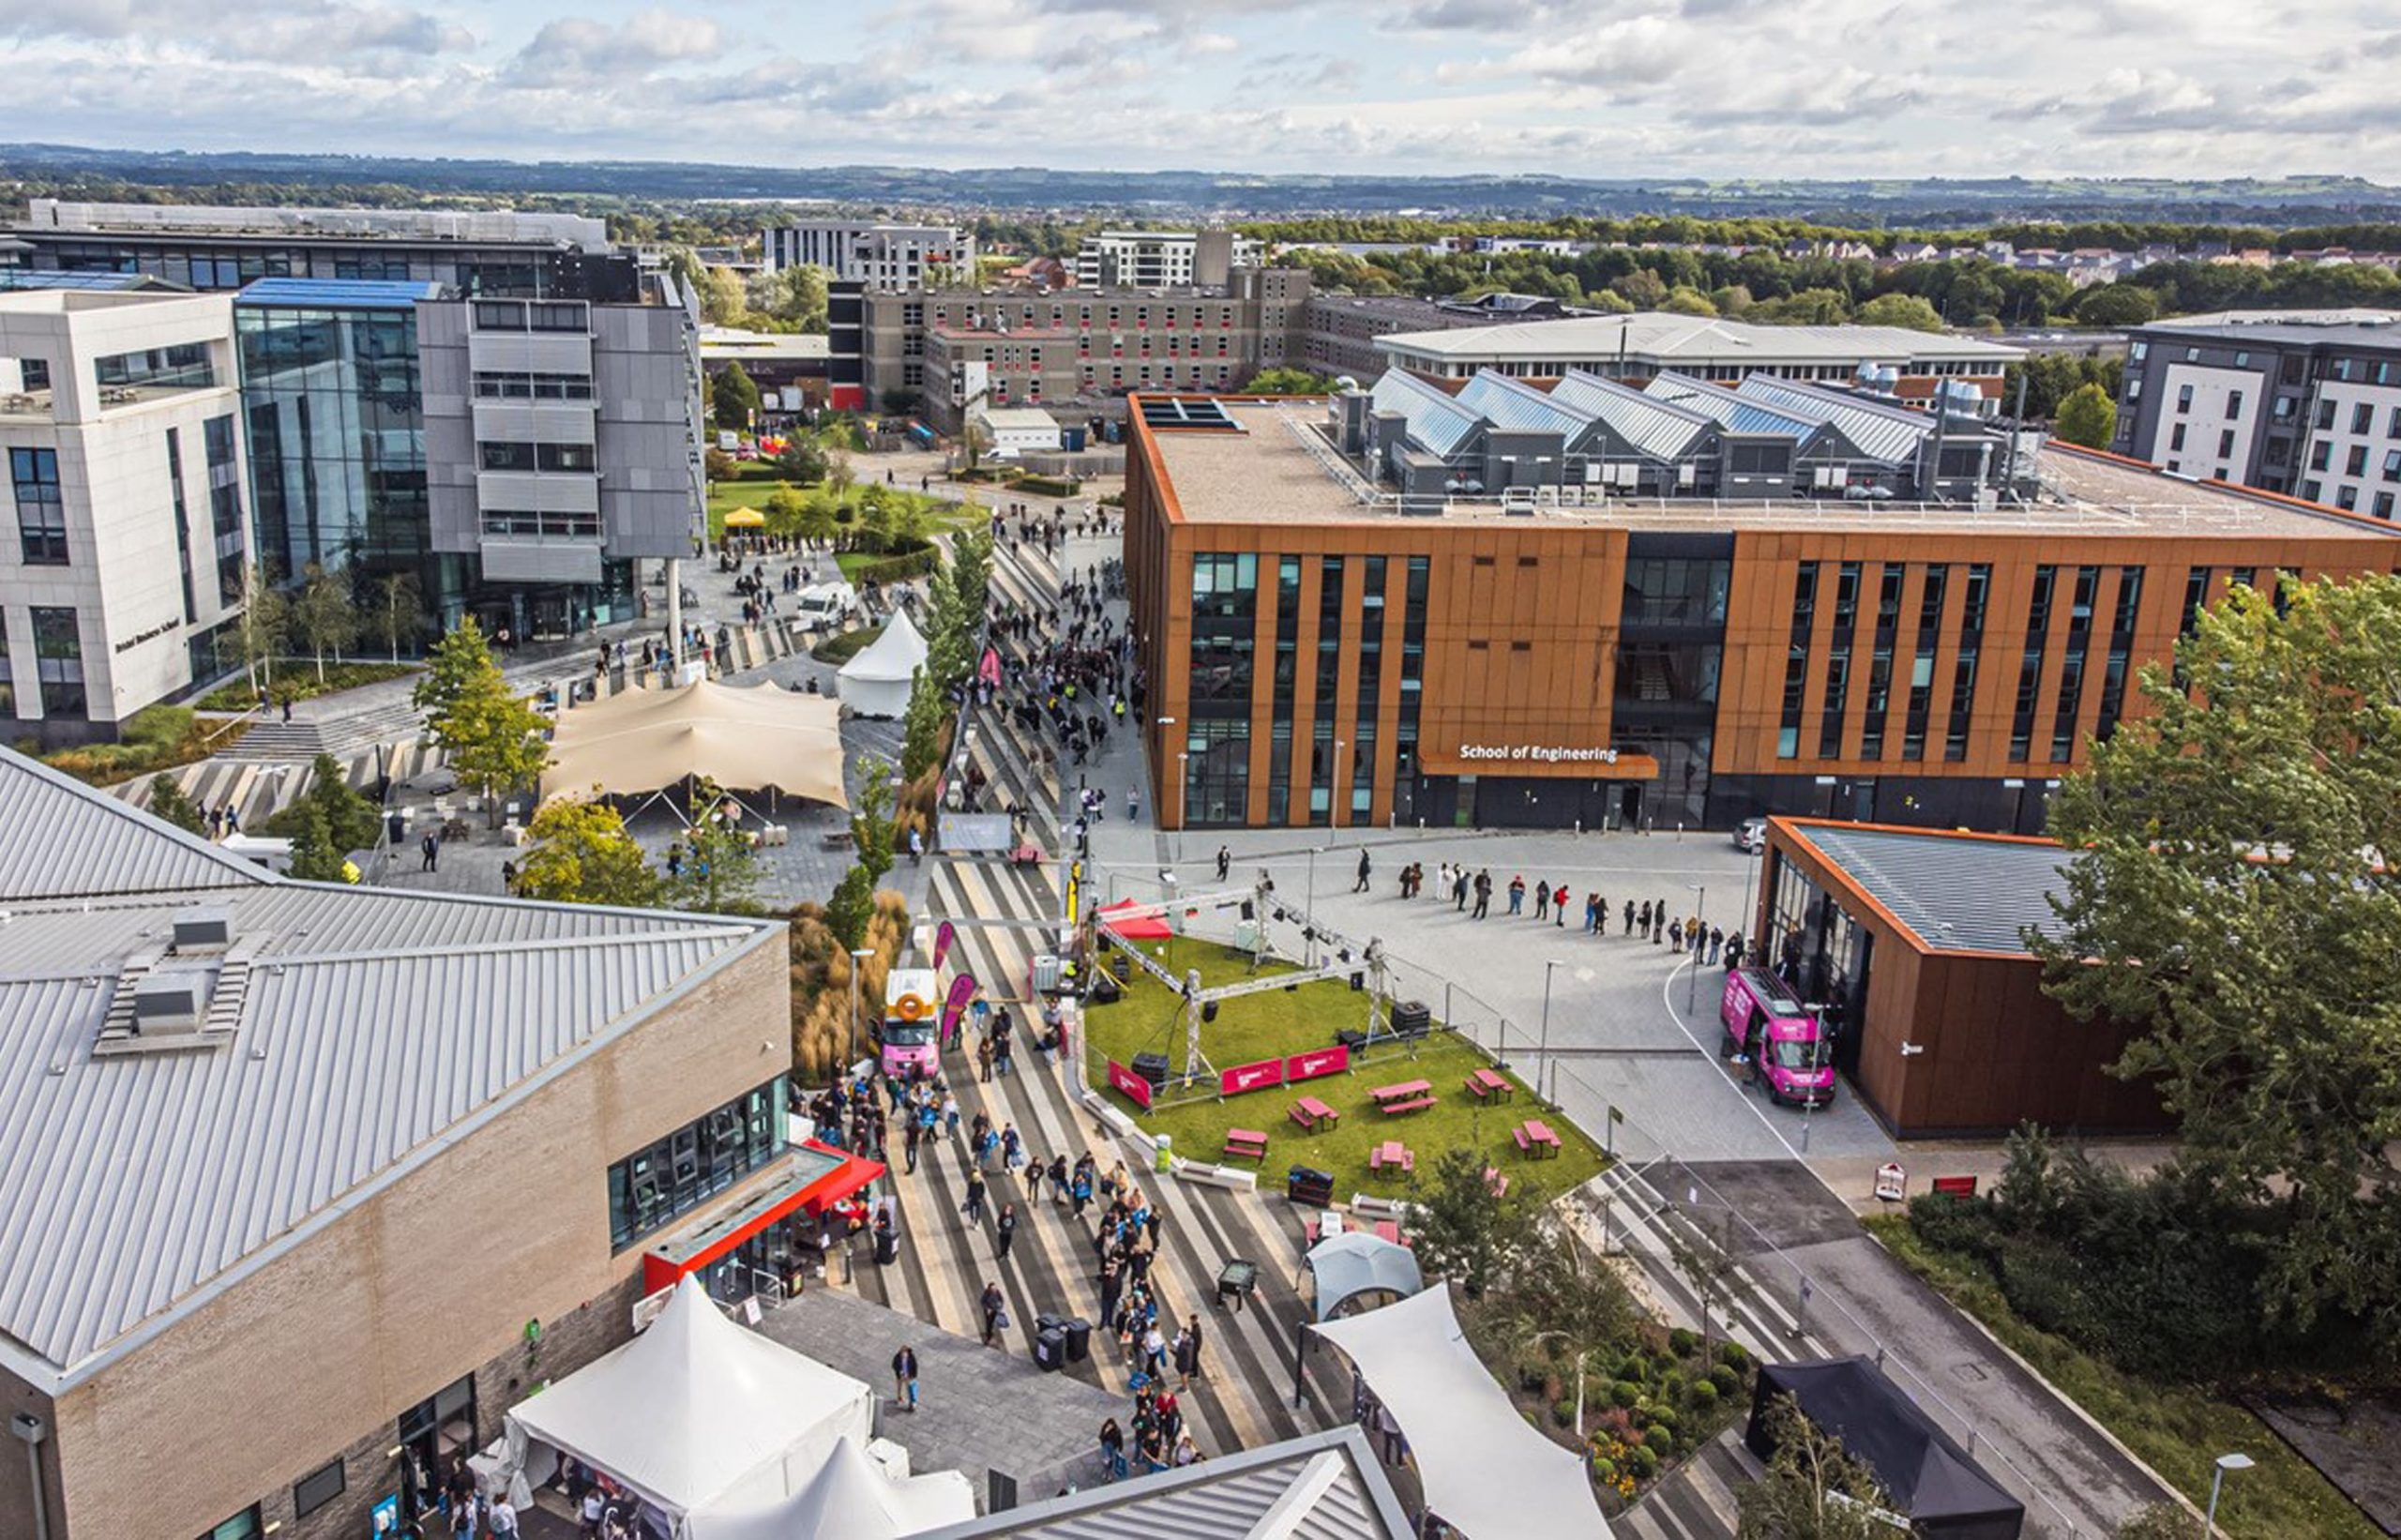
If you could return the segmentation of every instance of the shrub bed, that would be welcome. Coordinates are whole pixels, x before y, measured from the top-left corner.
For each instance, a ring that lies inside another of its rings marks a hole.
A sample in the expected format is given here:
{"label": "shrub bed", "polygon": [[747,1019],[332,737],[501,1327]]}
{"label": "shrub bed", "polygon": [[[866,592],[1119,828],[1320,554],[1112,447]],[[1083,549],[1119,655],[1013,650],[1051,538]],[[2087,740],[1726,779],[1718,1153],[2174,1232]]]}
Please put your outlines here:
{"label": "shrub bed", "polygon": [[[415,674],[422,668],[418,663],[358,660],[327,662],[325,680],[320,683],[312,658],[282,658],[275,663],[271,696],[275,702],[306,700]],[[247,677],[218,687],[194,702],[200,710],[242,713],[259,704],[258,696]]]}
{"label": "shrub bed", "polygon": [[247,725],[200,720],[191,707],[157,704],[139,712],[120,724],[121,741],[64,749],[43,756],[43,763],[95,785],[108,785],[198,761],[233,745],[247,730]]}

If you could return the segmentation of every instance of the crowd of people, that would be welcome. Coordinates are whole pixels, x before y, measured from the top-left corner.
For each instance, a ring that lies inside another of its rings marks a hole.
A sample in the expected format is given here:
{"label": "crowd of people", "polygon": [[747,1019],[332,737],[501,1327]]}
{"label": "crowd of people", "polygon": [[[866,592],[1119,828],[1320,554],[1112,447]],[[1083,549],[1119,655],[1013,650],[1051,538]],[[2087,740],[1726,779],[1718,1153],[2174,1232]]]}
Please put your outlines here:
{"label": "crowd of people", "polygon": [[[1729,971],[1742,964],[1746,951],[1744,936],[1706,923],[1699,914],[1674,914],[1665,899],[1626,900],[1616,910],[1622,935],[1691,955],[1700,965],[1723,964]],[[1502,890],[1507,917],[1525,917],[1530,896],[1533,922],[1565,929],[1571,913],[1578,913],[1580,929],[1593,936],[1608,935],[1613,910],[1610,898],[1597,890],[1587,891],[1579,901],[1564,876],[1556,883],[1539,873],[1530,889],[1523,874],[1513,874]],[[1431,878],[1431,896],[1479,921],[1489,917],[1497,885],[1491,870],[1438,861]],[[1399,897],[1415,900],[1428,892],[1428,877],[1422,860],[1405,866],[1398,875]],[[1360,882],[1367,882],[1367,860],[1363,854]],[[1221,852],[1220,870],[1227,863]]]}

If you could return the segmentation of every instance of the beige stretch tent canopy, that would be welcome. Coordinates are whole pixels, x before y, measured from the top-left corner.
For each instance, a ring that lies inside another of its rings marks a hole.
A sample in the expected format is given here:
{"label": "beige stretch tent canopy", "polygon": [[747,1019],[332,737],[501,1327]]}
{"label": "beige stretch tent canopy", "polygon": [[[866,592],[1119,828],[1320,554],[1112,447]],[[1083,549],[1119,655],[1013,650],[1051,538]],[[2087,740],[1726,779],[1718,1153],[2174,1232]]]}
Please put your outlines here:
{"label": "beige stretch tent canopy", "polygon": [[766,790],[847,808],[838,701],[766,687],[744,688],[703,680],[678,688],[629,690],[566,712],[558,718],[551,746],[552,766],[544,774],[545,796],[581,793],[596,786],[605,794],[630,796],[654,793],[692,777],[707,778],[731,793]]}

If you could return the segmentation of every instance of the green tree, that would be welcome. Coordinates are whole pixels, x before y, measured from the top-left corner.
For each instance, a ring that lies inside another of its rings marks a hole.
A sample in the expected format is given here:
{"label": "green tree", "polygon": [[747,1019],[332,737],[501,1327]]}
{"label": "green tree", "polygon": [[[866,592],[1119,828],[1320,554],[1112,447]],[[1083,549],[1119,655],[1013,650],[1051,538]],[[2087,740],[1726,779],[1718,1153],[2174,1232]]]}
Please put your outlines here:
{"label": "green tree", "polygon": [[341,766],[329,753],[319,752],[312,762],[310,782],[303,800],[321,816],[335,851],[343,853],[375,847],[381,835],[381,816],[375,805],[349,785]]}
{"label": "green tree", "polygon": [[386,572],[376,581],[377,630],[386,642],[390,659],[397,663],[403,646],[413,646],[430,627],[425,611],[422,591],[417,577],[410,571]]}
{"label": "green tree", "polygon": [[738,361],[731,361],[711,381],[711,404],[713,420],[721,430],[744,431],[749,429],[760,407],[762,399],[756,384]]}
{"label": "green tree", "polygon": [[2350,582],[2283,581],[2281,601],[2239,584],[2177,644],[2174,666],[2148,665],[2137,677],[2145,711],[2091,747],[2088,766],[2066,778],[2051,807],[2052,833],[2079,856],[2065,868],[2053,928],[2027,933],[2050,991],[2077,1019],[2139,1028],[2115,1070],[2152,1081],[2180,1125],[2182,1164],[2193,1179],[2273,1215],[2258,1292],[2264,1320],[2305,1330],[2327,1312],[2361,1318],[2389,1350],[2401,1337],[2401,1077],[2388,1072],[2401,1034],[2401,984],[2390,963],[2401,941],[2401,881],[2389,855],[2401,842],[2401,580],[2380,576]]}
{"label": "green tree", "polygon": [[189,833],[200,835],[205,832],[205,818],[202,811],[171,775],[163,773],[152,778],[146,809],[154,816]]}
{"label": "green tree", "polygon": [[1892,1504],[1867,1466],[1849,1455],[1836,1438],[1820,1429],[1797,1410],[1789,1397],[1777,1396],[1769,1407],[1769,1428],[1775,1449],[1764,1474],[1737,1493],[1740,1540],[1890,1540],[1898,1532],[1882,1515]]}
{"label": "green tree", "polygon": [[292,838],[289,874],[296,879],[320,882],[340,882],[345,854],[335,843],[321,809],[306,803],[300,808],[296,832]]}
{"label": "green tree", "polygon": [[1719,311],[1709,295],[1690,287],[1681,285],[1670,290],[1658,308],[1666,312],[1699,316],[1715,316]]}
{"label": "green tree", "polygon": [[658,900],[662,884],[640,844],[630,836],[618,810],[598,800],[598,788],[591,798],[559,797],[543,806],[529,826],[532,847],[519,865],[517,890],[521,897],[551,901],[646,908]]}
{"label": "green tree", "polygon": [[861,784],[853,800],[852,832],[857,862],[867,872],[870,889],[888,873],[894,863],[895,830],[890,816],[892,791],[890,784],[892,763],[871,755],[862,756],[856,768]]}
{"label": "green tree", "polygon": [[708,265],[701,269],[696,288],[701,302],[703,319],[711,325],[731,326],[740,325],[747,312],[747,296],[740,278],[729,269]]}
{"label": "green tree", "polygon": [[1647,268],[1638,268],[1612,280],[1608,285],[1608,291],[1617,294],[1638,310],[1655,310],[1663,305],[1669,296],[1669,287],[1657,274]]}
{"label": "green tree", "polygon": [[695,784],[689,808],[690,824],[684,840],[686,853],[681,873],[671,884],[675,908],[712,913],[758,914],[766,913],[756,893],[763,878],[760,857],[748,833],[739,825],[740,811],[715,783],[704,778]]}
{"label": "green tree", "polygon": [[822,333],[826,330],[828,300],[826,272],[823,268],[805,264],[787,267],[751,279],[744,285],[748,307],[800,333]]}
{"label": "green tree", "polygon": [[766,520],[765,529],[770,536],[788,537],[796,533],[805,505],[802,495],[788,487],[778,487],[769,495],[761,509]]}
{"label": "green tree", "polygon": [[823,446],[808,434],[794,433],[787,441],[776,459],[778,470],[789,480],[805,484],[814,484],[825,479],[827,472],[827,455]]}
{"label": "green tree", "polygon": [[2116,327],[2138,325],[2155,319],[2160,312],[2159,297],[2149,289],[2131,283],[2120,282],[2094,286],[2085,291],[2075,304],[2076,319],[2090,325]]}
{"label": "green tree", "polygon": [[1332,377],[1291,367],[1276,367],[1262,370],[1252,376],[1246,386],[1247,390],[1268,395],[1317,396],[1328,394],[1333,390],[1334,381]]}
{"label": "green tree", "polygon": [[429,734],[447,754],[453,774],[488,801],[491,824],[499,823],[499,798],[508,791],[532,785],[550,760],[543,735],[550,723],[526,699],[511,690],[472,620],[464,620],[435,647],[428,671],[415,687],[415,700],[426,713]]}
{"label": "green tree", "polygon": [[829,541],[838,531],[838,503],[822,490],[808,494],[795,524],[795,531],[801,538],[818,542]]}
{"label": "green tree", "polygon": [[846,951],[863,947],[874,912],[875,879],[868,875],[865,868],[855,864],[847,870],[827,899],[824,912],[826,925]]}
{"label": "green tree", "polygon": [[2105,448],[2114,436],[2117,414],[2115,401],[2097,385],[2089,384],[2078,386],[2061,403],[2053,427],[2056,436],[2068,443],[2092,448]]}
{"label": "green tree", "polygon": [[1472,1298],[1517,1274],[1522,1261],[1536,1251],[1540,1236],[1524,1195],[1524,1183],[1512,1184],[1504,1193],[1496,1193],[1484,1175],[1484,1158],[1478,1151],[1453,1145],[1440,1153],[1429,1179],[1412,1174],[1411,1198],[1419,1212],[1415,1251],[1427,1275],[1452,1278]]}
{"label": "green tree", "polygon": [[263,702],[271,689],[274,664],[285,648],[291,628],[291,606],[288,597],[272,582],[264,567],[246,561],[241,571],[242,602],[232,638],[252,688]]}
{"label": "green tree", "polygon": [[327,654],[336,655],[357,640],[362,630],[362,619],[355,603],[349,582],[343,575],[312,564],[305,567],[302,584],[292,601],[292,627],[294,634],[312,653],[319,685],[325,683]]}
{"label": "green tree", "polygon": [[1851,319],[1856,325],[1894,326],[1926,332],[1940,332],[1943,328],[1942,315],[1928,301],[1914,295],[1886,293],[1859,305]]}
{"label": "green tree", "polygon": [[1520,1350],[1541,1350],[1575,1366],[1575,1432],[1583,1438],[1587,1368],[1621,1357],[1641,1315],[1622,1279],[1566,1226],[1556,1225],[1537,1236],[1497,1303],[1497,1319],[1504,1334]]}
{"label": "green tree", "polygon": [[899,769],[904,781],[914,782],[942,762],[944,732],[951,717],[947,695],[922,665],[914,672],[911,695],[903,717],[903,741]]}

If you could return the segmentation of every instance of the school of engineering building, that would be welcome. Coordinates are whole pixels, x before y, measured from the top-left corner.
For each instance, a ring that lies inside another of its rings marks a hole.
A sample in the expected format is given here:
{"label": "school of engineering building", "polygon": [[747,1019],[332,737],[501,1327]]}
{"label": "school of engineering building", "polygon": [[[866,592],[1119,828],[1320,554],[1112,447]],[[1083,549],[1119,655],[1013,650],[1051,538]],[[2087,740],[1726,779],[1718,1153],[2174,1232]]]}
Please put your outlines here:
{"label": "school of engineering building", "polygon": [[0,1138],[10,1177],[0,1192],[0,1409],[13,1434],[0,1461],[0,1534],[68,1540],[324,1540],[380,1533],[370,1516],[453,1452],[483,1447],[516,1401],[629,1338],[637,1300],[687,1272],[724,1292],[723,1270],[775,1269],[789,1227],[881,1170],[785,1136],[790,1012],[781,923],[280,881],[116,799],[0,749]]}
{"label": "school of engineering building", "polygon": [[2393,570],[2401,548],[2387,525],[2269,494],[2186,482],[2109,455],[2008,440],[1971,415],[1925,413],[1815,384],[1754,376],[1732,387],[1661,373],[1641,389],[1587,374],[1537,383],[1487,374],[1449,391],[1395,370],[1367,392],[1311,401],[1138,396],[1125,489],[1128,584],[1153,699],[1154,803],[1166,826],[1720,826],[1763,812],[2036,832],[2050,787],[2139,702],[2134,676],[2234,581]]}

